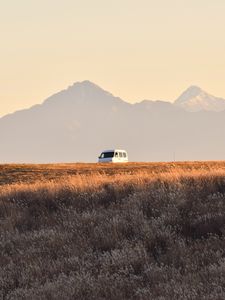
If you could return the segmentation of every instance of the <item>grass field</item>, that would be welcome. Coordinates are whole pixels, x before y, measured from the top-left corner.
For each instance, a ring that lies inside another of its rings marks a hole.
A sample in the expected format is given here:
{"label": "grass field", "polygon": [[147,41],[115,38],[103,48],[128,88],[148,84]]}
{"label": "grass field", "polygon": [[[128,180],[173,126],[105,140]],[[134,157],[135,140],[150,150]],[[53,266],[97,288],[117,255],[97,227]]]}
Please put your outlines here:
{"label": "grass field", "polygon": [[133,174],[143,172],[154,175],[159,173],[185,171],[189,172],[194,171],[225,171],[225,162],[221,161],[216,162],[187,162],[165,163],[142,163],[110,164],[87,164],[83,163],[65,164],[22,164],[0,165],[0,185],[16,183],[33,183],[37,181],[57,180],[67,176],[80,175],[101,174],[105,175],[122,174]]}
{"label": "grass field", "polygon": [[0,165],[0,299],[144,299],[225,299],[225,162],[194,162],[192,163],[133,163],[113,165],[109,164],[66,164],[44,165]]}

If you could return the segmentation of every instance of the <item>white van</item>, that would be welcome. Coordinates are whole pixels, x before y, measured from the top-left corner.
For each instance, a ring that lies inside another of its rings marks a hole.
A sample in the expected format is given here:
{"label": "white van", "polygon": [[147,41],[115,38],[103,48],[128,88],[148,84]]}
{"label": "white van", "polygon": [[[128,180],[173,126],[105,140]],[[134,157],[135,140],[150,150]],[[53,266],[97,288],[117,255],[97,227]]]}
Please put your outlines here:
{"label": "white van", "polygon": [[99,163],[110,162],[116,163],[121,162],[128,162],[128,156],[126,151],[124,150],[114,149],[116,150],[107,150],[103,151],[99,157],[98,156],[98,161]]}

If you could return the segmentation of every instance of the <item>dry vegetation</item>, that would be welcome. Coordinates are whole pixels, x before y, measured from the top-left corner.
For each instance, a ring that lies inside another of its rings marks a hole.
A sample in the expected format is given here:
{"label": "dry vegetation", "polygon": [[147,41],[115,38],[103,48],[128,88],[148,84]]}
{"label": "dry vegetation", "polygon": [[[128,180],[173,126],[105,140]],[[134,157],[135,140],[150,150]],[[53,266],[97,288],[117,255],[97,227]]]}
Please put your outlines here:
{"label": "dry vegetation", "polygon": [[197,163],[102,165],[87,164],[61,165],[4,165],[0,166],[0,289],[0,298],[5,299],[159,299],[225,299],[225,162],[220,162]]}

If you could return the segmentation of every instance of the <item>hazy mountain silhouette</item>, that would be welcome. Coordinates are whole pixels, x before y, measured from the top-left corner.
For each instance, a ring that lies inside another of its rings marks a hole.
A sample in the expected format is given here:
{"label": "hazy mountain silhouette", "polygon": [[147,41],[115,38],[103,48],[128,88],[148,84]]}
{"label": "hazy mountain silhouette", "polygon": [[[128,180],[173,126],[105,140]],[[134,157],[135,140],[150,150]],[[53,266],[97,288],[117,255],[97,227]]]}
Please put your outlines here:
{"label": "hazy mountain silhouette", "polygon": [[196,95],[191,87],[193,93],[185,98],[185,94],[173,104],[165,101],[150,101],[146,100],[135,104],[130,104],[102,89],[89,81],[76,83],[68,88],[48,98],[40,105],[36,105],[30,108],[13,113],[0,118],[0,133],[1,139],[0,162],[57,162],[96,161],[101,150],[109,148],[123,148],[127,150],[131,161],[169,161],[174,159],[179,160],[200,160],[225,159],[225,112],[205,111],[190,112],[181,104],[190,102],[191,97],[195,99]]}

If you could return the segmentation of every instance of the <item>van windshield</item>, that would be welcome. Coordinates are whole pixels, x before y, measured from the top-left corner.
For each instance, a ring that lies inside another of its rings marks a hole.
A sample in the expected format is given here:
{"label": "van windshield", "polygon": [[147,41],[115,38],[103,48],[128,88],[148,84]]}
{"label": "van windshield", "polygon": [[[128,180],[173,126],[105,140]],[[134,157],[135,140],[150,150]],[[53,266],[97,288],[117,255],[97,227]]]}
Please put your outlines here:
{"label": "van windshield", "polygon": [[114,157],[114,152],[103,152],[100,156],[100,158],[110,158]]}

